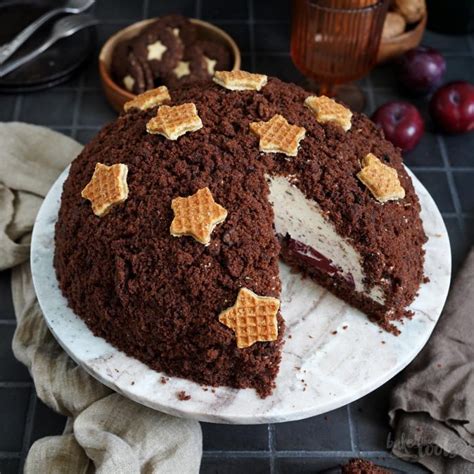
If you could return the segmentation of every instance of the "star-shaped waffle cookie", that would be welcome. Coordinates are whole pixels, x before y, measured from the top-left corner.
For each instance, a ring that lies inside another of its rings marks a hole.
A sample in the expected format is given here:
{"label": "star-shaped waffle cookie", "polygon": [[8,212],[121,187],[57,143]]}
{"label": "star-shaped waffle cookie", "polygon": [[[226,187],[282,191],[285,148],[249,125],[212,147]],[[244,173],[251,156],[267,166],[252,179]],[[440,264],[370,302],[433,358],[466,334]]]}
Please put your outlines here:
{"label": "star-shaped waffle cookie", "polygon": [[174,212],[174,218],[171,224],[170,231],[171,235],[178,237],[185,235],[189,235],[195,238],[199,242],[205,245],[210,243],[211,234],[217,224],[221,223],[227,218],[227,210],[215,202],[210,190],[206,187],[198,190],[196,193],[188,197],[179,197],[172,200],[171,206]]}
{"label": "star-shaped waffle cookie", "polygon": [[149,121],[146,126],[147,132],[151,134],[160,134],[171,140],[175,140],[182,135],[188,132],[199,130],[203,125],[194,103],[186,103],[178,106],[171,106],[163,105],[158,108],[156,116]]}
{"label": "star-shaped waffle cookie", "polygon": [[285,118],[281,115],[277,114],[266,122],[254,122],[250,123],[250,128],[253,133],[260,137],[259,146],[260,151],[272,153],[283,153],[288,156],[296,156],[298,151],[299,143],[305,136],[306,131],[305,128],[289,124]]}
{"label": "star-shaped waffle cookie", "polygon": [[362,159],[362,170],[356,175],[359,179],[371,192],[376,199],[382,203],[392,200],[404,199],[405,195],[405,190],[401,185],[398,176],[397,171],[381,162],[380,159],[370,152]]}
{"label": "star-shaped waffle cookie", "polygon": [[160,87],[147,91],[139,95],[133,99],[129,101],[124,104],[124,109],[127,113],[130,109],[136,108],[142,110],[144,110],[160,105],[172,99],[166,86],[160,86]]}
{"label": "star-shaped waffle cookie", "polygon": [[91,202],[94,214],[100,217],[105,215],[109,211],[112,206],[122,203],[128,198],[128,188],[127,181],[128,167],[124,164],[116,164],[109,166],[97,162],[92,178],[81,192],[81,196]]}
{"label": "star-shaped waffle cookie", "polygon": [[260,137],[259,150],[268,153],[283,153],[288,156],[296,156],[298,152],[298,147],[301,141],[305,137],[306,131],[303,127],[299,127],[296,125],[290,125],[282,115],[276,114],[267,122],[252,122],[250,125],[250,130]]}
{"label": "star-shaped waffle cookie", "polygon": [[304,104],[314,112],[316,119],[319,123],[326,123],[331,122],[340,125],[346,133],[351,127],[352,112],[347,108],[328,97],[324,96],[310,96],[306,98]]}
{"label": "star-shaped waffle cookie", "polygon": [[280,305],[279,299],[271,297],[259,296],[246,288],[240,288],[235,305],[223,311],[219,316],[219,321],[234,331],[235,333],[238,348],[245,348],[250,346],[259,341],[275,341],[278,336],[278,326],[277,315]]}
{"label": "star-shaped waffle cookie", "polygon": [[259,91],[267,84],[268,78],[266,75],[259,74],[255,74],[240,70],[234,71],[216,71],[213,78],[214,82],[229,90],[235,91],[248,90],[255,90]]}

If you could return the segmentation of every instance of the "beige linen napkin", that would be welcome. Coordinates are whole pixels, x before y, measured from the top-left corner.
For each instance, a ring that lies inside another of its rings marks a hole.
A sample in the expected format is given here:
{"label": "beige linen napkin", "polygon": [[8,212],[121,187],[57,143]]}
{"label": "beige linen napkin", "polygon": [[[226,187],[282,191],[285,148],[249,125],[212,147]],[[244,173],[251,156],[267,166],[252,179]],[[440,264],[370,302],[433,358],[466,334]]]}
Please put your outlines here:
{"label": "beige linen napkin", "polygon": [[392,452],[402,459],[421,463],[433,472],[460,474],[474,473],[474,273],[474,250],[471,251],[451,290],[445,309],[430,341],[404,374],[401,382],[393,391],[389,415],[391,424],[395,431]]}
{"label": "beige linen napkin", "polygon": [[41,127],[19,123],[1,123],[0,128],[0,269],[12,268],[12,293],[18,326],[12,343],[15,356],[28,367],[33,378],[39,398],[54,410],[69,417],[63,436],[44,437],[33,445],[26,460],[25,473],[85,473],[92,472],[118,474],[151,473],[198,473],[202,452],[202,433],[198,422],[171,417],[135,403],[113,392],[94,379],[72,361],[60,347],[47,329],[33,289],[29,261],[29,245],[34,219],[44,197],[59,174],[80,151],[81,147],[77,142],[56,132]]}

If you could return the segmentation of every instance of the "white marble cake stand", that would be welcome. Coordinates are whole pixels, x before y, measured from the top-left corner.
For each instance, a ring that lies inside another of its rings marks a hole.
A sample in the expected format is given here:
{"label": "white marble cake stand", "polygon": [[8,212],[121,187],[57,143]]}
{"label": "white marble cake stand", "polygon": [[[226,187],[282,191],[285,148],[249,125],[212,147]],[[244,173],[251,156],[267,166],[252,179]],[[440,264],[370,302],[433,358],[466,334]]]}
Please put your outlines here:
{"label": "white marble cake stand", "polygon": [[[287,326],[286,338],[280,370],[273,395],[261,400],[253,389],[239,390],[223,387],[214,390],[180,378],[170,378],[165,385],[160,380],[164,374],[155,372],[140,362],[117,350],[103,339],[94,336],[81,319],[73,313],[59,289],[53,266],[54,240],[54,227],[57,217],[63,183],[67,175],[66,169],[49,192],[37,216],[32,239],[31,263],[35,289],[48,326],[58,341],[71,357],[90,374],[112,389],[137,402],[173,415],[211,422],[252,424],[280,422],[300,419],[324,413],[349,403],[376,389],[403,369],[419,352],[427,341],[439,317],[446,298],[450,281],[451,261],[449,241],[442,218],[434,202],[426,190],[416,178],[412,177],[422,205],[422,218],[427,236],[425,272],[430,281],[422,286],[418,296],[411,307],[415,314],[414,319],[404,322],[401,335],[397,337],[381,331],[378,326],[369,322],[365,315],[346,304],[309,280],[291,273],[285,265],[281,265],[282,289],[282,310]],[[177,395],[181,390],[192,397],[188,400],[179,400]]]}

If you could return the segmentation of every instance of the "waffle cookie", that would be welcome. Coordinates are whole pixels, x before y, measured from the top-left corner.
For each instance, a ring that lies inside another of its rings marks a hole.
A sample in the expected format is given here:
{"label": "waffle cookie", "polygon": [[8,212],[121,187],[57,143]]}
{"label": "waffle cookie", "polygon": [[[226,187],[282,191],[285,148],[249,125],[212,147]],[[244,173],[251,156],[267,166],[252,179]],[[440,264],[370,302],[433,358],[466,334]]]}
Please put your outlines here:
{"label": "waffle cookie", "polygon": [[216,225],[221,223],[227,218],[227,210],[215,202],[210,190],[206,187],[199,190],[191,196],[187,197],[180,197],[173,199],[171,206],[174,213],[174,217],[170,227],[170,232],[172,236],[179,237],[185,235],[189,235],[195,238],[199,242],[205,245],[209,244],[211,239],[211,235]]}
{"label": "waffle cookie", "polygon": [[128,198],[128,188],[127,181],[128,167],[123,164],[115,164],[111,166],[107,166],[97,162],[94,173],[90,181],[82,191],[81,196],[91,202],[94,214],[101,217],[108,213],[112,206],[123,203]]}
{"label": "waffle cookie", "polygon": [[241,288],[234,306],[223,311],[219,316],[219,321],[234,331],[236,339],[237,347],[240,349],[249,347],[257,342],[270,342],[276,340],[278,336],[278,326],[277,315],[280,305],[279,299],[271,297],[265,297],[259,296],[246,288]]}
{"label": "waffle cookie", "polygon": [[259,150],[263,152],[274,153],[283,153],[288,156],[296,156],[297,154],[300,141],[305,137],[305,129],[288,123],[286,119],[281,115],[277,114],[266,122],[254,122],[250,123],[250,130],[259,137]]}
{"label": "waffle cookie", "polygon": [[151,134],[160,134],[171,140],[175,140],[186,133],[196,131],[202,128],[202,122],[197,112],[195,104],[191,103],[187,103],[177,106],[169,106],[165,105],[158,108],[156,116],[151,119],[146,126],[146,131]]}

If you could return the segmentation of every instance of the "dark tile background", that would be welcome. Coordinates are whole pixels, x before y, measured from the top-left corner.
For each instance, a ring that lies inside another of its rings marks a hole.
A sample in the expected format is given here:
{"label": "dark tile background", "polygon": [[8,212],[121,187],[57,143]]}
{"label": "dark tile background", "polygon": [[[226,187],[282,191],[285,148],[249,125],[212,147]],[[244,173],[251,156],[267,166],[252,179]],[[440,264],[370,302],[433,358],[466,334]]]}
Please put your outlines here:
{"label": "dark tile background", "polygon": [[[204,444],[203,473],[311,473],[333,467],[353,456],[367,457],[387,466],[410,472],[424,472],[420,467],[401,462],[390,454],[386,448],[389,430],[386,412],[393,380],[378,390],[358,401],[327,414],[301,421],[274,425],[238,426],[203,424]],[[176,11],[192,16],[212,20],[231,34],[240,45],[243,55],[243,68],[276,75],[285,80],[303,83],[303,78],[293,65],[289,53],[290,24],[289,0],[237,0],[232,2],[217,0],[132,1],[98,0],[94,12],[103,22],[97,29],[100,44],[111,34],[134,20]],[[9,271],[0,272],[0,474],[19,472],[29,446],[39,437],[61,433],[65,419],[55,414],[37,399],[31,380],[26,369],[15,360],[10,347],[15,325],[9,285]],[[416,150],[406,155],[406,163],[431,192],[442,212],[452,243],[454,270],[458,269],[474,236],[474,135],[448,137],[436,134],[428,118],[427,132]],[[22,120],[51,127],[86,143],[101,126],[116,116],[102,95],[94,57],[79,76],[51,90],[29,94],[0,96],[0,121]],[[448,79],[474,79],[474,38],[465,36],[451,37],[427,32],[423,41],[446,52],[448,60]],[[370,114],[379,105],[388,100],[404,98],[404,94],[397,85],[390,64],[373,70],[371,74],[360,82],[367,96],[366,112]],[[415,103],[426,111],[426,99],[416,99]]]}

